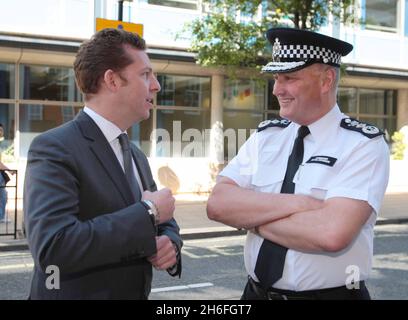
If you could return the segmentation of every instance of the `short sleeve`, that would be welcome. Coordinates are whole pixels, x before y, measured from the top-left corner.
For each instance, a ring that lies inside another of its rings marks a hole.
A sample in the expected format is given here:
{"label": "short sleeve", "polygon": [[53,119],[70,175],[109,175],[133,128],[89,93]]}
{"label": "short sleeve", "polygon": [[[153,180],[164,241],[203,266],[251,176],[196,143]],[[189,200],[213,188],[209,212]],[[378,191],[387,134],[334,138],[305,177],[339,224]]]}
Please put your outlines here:
{"label": "short sleeve", "polygon": [[256,169],[257,161],[255,161],[258,154],[258,146],[259,146],[257,133],[255,131],[249,138],[242,146],[237,154],[219,174],[220,176],[224,176],[229,178],[236,182],[239,186],[245,188],[249,187],[251,182],[251,178]]}
{"label": "short sleeve", "polygon": [[389,149],[382,137],[372,139],[367,139],[361,143],[351,153],[345,164],[334,180],[332,185],[327,194],[326,199],[336,197],[343,197],[366,201],[378,215],[388,182],[389,176]]}

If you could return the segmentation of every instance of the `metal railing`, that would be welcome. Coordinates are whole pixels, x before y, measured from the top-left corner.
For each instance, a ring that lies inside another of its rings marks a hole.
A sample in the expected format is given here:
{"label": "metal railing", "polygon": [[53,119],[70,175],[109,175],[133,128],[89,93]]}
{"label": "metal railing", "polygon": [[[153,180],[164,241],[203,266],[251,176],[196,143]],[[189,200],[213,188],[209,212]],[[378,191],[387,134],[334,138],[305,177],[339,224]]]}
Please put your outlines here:
{"label": "metal railing", "polygon": [[5,213],[4,220],[0,224],[0,236],[14,236],[14,239],[17,239],[18,212],[17,192],[17,188],[18,174],[17,170],[3,170],[6,171],[10,178],[10,181],[5,185],[0,185],[0,190],[6,189],[7,193],[6,198]]}

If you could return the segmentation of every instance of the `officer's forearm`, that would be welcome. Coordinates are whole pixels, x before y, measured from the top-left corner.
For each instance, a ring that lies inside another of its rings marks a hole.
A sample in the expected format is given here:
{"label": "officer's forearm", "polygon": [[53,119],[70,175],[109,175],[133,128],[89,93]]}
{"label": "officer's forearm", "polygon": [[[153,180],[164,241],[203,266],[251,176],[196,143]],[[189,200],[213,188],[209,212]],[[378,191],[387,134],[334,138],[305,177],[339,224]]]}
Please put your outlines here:
{"label": "officer's forearm", "polygon": [[324,202],[324,206],[321,209],[296,213],[286,218],[260,226],[256,229],[262,237],[287,247],[298,251],[315,252],[337,252],[345,248],[351,243],[371,214],[372,208],[365,201],[343,198],[333,198]]}
{"label": "officer's forearm", "polygon": [[250,229],[256,226],[287,217],[296,212],[314,209],[322,206],[320,201],[306,196],[289,194],[275,194],[258,192],[240,187],[236,185],[228,183],[218,183],[215,187],[208,201],[207,208],[208,217],[213,220],[238,228]]}

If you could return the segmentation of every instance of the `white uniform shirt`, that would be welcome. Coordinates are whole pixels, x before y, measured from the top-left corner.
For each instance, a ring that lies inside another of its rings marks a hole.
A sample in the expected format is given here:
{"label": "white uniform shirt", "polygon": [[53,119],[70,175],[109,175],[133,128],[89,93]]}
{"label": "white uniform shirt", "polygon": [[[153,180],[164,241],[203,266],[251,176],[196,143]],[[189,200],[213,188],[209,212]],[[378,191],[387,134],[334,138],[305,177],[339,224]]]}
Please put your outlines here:
{"label": "white uniform shirt", "polygon": [[[293,181],[295,185],[295,194],[305,194],[322,200],[337,197],[343,197],[367,201],[373,209],[373,213],[357,236],[347,248],[335,253],[321,253],[311,254],[288,249],[282,278],[274,284],[275,288],[298,291],[337,287],[351,282],[350,275],[356,276],[357,269],[361,280],[366,280],[370,271],[373,252],[373,229],[388,182],[389,170],[389,149],[382,136],[370,138],[359,132],[346,129],[340,126],[341,119],[348,117],[341,113],[337,104],[331,111],[314,123],[308,126],[310,134],[304,138],[304,159]],[[279,193],[284,179],[288,159],[293,147],[299,125],[291,122],[286,128],[278,127],[271,127],[259,132],[255,132],[241,148],[237,155],[220,174],[233,180],[241,187],[263,192]],[[245,266],[248,273],[252,278],[258,281],[254,272],[259,250],[264,238],[248,231],[244,252]]]}

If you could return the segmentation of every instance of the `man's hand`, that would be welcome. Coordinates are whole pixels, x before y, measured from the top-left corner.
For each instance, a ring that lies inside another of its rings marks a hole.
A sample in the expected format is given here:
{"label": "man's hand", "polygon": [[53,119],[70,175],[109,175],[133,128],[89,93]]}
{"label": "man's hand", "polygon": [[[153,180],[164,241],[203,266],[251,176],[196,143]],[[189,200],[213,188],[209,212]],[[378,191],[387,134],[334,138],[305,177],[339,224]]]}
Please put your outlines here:
{"label": "man's hand", "polygon": [[159,223],[165,222],[173,218],[173,214],[175,209],[175,199],[172,194],[171,190],[167,188],[164,188],[156,192],[144,191],[142,196],[142,200],[149,200],[153,202],[159,211],[160,219]]}
{"label": "man's hand", "polygon": [[169,237],[164,235],[165,236],[160,236],[156,237],[156,241],[157,251],[156,255],[149,257],[148,260],[157,270],[166,270],[176,264],[177,261],[175,248]]}

